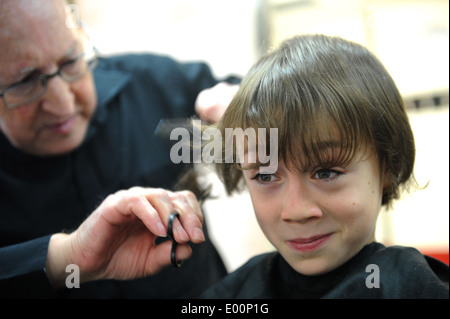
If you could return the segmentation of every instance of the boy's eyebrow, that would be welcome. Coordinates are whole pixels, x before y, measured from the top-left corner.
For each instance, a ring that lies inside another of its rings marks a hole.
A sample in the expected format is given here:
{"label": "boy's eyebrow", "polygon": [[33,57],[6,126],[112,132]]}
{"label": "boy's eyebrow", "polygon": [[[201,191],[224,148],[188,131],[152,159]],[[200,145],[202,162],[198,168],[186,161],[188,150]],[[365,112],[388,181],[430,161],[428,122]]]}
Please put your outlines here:
{"label": "boy's eyebrow", "polygon": [[[320,152],[328,149],[332,150],[337,149],[341,149],[346,148],[345,144],[344,144],[338,140],[332,139],[328,140],[320,141],[313,143],[312,147],[310,146],[305,149],[311,150],[314,149]],[[248,170],[257,169],[266,164],[264,164],[260,163],[257,159],[256,163],[247,163],[247,165],[243,166],[244,165],[239,166],[244,170]],[[244,154],[248,154],[248,150],[244,150]]]}
{"label": "boy's eyebrow", "polygon": [[244,170],[254,170],[259,169],[262,165],[263,164],[256,162],[258,163],[251,163],[245,166],[241,165],[240,166],[241,169]]}
{"label": "boy's eyebrow", "polygon": [[314,144],[314,145],[318,150],[322,150],[328,148],[341,148],[346,147],[340,141],[334,140],[330,140],[328,141],[321,141]]}
{"label": "boy's eyebrow", "polygon": [[320,152],[324,151],[328,149],[330,150],[341,149],[346,148],[346,145],[341,142],[337,140],[323,140],[325,141],[312,142],[312,144],[307,144],[305,145],[301,143],[296,143],[296,145],[290,150],[298,150],[303,153],[305,152],[309,153],[313,151],[316,152]]}

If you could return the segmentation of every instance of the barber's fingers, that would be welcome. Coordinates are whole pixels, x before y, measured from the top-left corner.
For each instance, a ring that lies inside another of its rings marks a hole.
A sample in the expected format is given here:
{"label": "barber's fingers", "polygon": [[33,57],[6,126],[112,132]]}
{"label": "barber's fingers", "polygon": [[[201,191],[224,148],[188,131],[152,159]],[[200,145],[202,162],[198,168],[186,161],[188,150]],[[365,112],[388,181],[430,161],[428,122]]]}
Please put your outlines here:
{"label": "barber's fingers", "polygon": [[180,238],[182,242],[191,241],[195,243],[202,243],[205,239],[204,234],[202,229],[203,217],[200,206],[195,195],[189,191],[178,191],[180,192],[169,193],[172,205],[179,214],[179,221],[174,221],[174,230],[183,234],[183,229],[187,234],[189,238]]}
{"label": "barber's fingers", "polygon": [[[167,236],[167,230],[169,217],[172,212],[179,212],[179,218],[174,220],[173,227],[173,232],[176,242],[183,243],[190,241],[197,243],[204,241],[204,237],[202,229],[203,218],[199,204],[194,194],[189,191],[172,192],[167,190],[162,189],[133,187],[128,190],[120,191],[115,194],[114,200],[110,201],[110,205],[115,207],[123,216],[136,215],[151,232],[157,236],[163,237]],[[120,223],[119,218],[115,223]]]}
{"label": "barber's fingers", "polygon": [[164,214],[171,209],[170,200],[166,191],[159,189],[135,187],[126,190],[121,190],[112,195],[108,196],[102,204],[102,216],[110,223],[118,226],[122,224],[128,223],[136,217],[140,219],[147,228],[156,236],[163,237],[167,236],[166,226],[161,218],[161,213]]}

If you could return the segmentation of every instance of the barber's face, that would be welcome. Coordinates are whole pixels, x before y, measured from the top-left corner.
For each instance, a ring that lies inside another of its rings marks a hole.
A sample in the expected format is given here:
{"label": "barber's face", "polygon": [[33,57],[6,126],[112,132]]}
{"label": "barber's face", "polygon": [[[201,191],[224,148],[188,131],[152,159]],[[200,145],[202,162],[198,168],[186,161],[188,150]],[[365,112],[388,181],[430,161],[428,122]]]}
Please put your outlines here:
{"label": "barber's face", "polygon": [[[57,75],[48,81],[45,93],[32,102],[13,108],[9,108],[0,99],[0,130],[16,148],[28,153],[41,156],[57,155],[71,151],[80,145],[85,136],[88,125],[96,106],[96,97],[92,74],[90,71],[81,78],[69,83]],[[40,74],[54,74],[62,64],[73,59],[84,51],[81,29],[69,29],[66,25],[66,16],[63,1],[57,0],[47,1],[27,1],[26,6],[19,1],[7,2],[6,7],[15,7],[0,24],[0,92],[5,88],[13,84],[19,83]]]}

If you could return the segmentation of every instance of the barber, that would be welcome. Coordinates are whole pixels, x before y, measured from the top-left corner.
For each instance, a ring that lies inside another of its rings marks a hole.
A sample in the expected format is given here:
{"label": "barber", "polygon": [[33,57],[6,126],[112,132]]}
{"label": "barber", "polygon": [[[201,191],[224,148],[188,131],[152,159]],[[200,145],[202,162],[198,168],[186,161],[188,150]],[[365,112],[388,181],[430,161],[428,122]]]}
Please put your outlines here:
{"label": "barber", "polygon": [[[197,115],[208,120],[216,120],[228,103],[201,103],[205,96],[214,96],[214,88],[219,88],[221,101],[235,92],[235,86],[217,81],[206,64],[200,63],[179,63],[167,57],[147,54],[101,58],[82,28],[67,27],[65,4],[63,0],[14,1],[0,0],[0,297],[127,298],[178,298],[195,297],[226,274],[224,265],[214,246],[209,241],[200,206],[194,194],[188,191],[175,191],[173,187],[184,168],[171,162],[167,148],[153,133],[160,119],[195,115],[195,102],[198,98]],[[169,215],[174,211],[180,214],[174,222],[174,236],[179,245],[176,250],[176,260],[187,260],[181,268],[167,267],[170,263],[171,242],[166,240]],[[76,265],[79,270],[80,288],[67,288],[67,265]]]}

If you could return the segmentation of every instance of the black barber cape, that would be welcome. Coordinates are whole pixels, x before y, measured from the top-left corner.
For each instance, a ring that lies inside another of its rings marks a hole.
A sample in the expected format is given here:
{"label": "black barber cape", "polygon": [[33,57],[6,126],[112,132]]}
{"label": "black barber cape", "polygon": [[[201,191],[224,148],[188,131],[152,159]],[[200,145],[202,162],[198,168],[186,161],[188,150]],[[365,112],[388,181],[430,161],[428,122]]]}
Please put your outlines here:
{"label": "black barber cape", "polygon": [[48,281],[44,270],[49,238],[53,233],[74,230],[102,201],[108,194],[135,186],[171,188],[182,170],[182,164],[173,164],[170,159],[168,147],[153,134],[160,119],[176,117],[187,117],[194,114],[194,102],[200,91],[217,83],[207,66],[200,63],[180,64],[166,57],[145,54],[101,58],[94,72],[98,98],[98,105],[84,142],[78,149],[66,155],[44,158],[30,156],[13,148],[5,137],[0,132],[0,297],[147,298],[175,298],[194,297],[224,276],[226,271],[221,259],[205,233],[207,241],[199,245],[193,245],[193,255],[179,270],[170,266],[155,276],[138,280],[124,281],[107,280],[81,284],[81,287],[54,291]]}
{"label": "black barber cape", "polygon": [[423,255],[414,248],[396,246],[386,247],[379,243],[371,243],[363,248],[358,254],[341,266],[326,274],[314,276],[306,276],[298,273],[292,268],[287,263],[278,252],[267,253],[254,257],[241,267],[226,277],[223,281],[203,293],[202,298],[220,298],[259,299],[272,298],[345,299],[362,299],[383,298],[394,299],[449,298],[449,266],[435,259]]}

